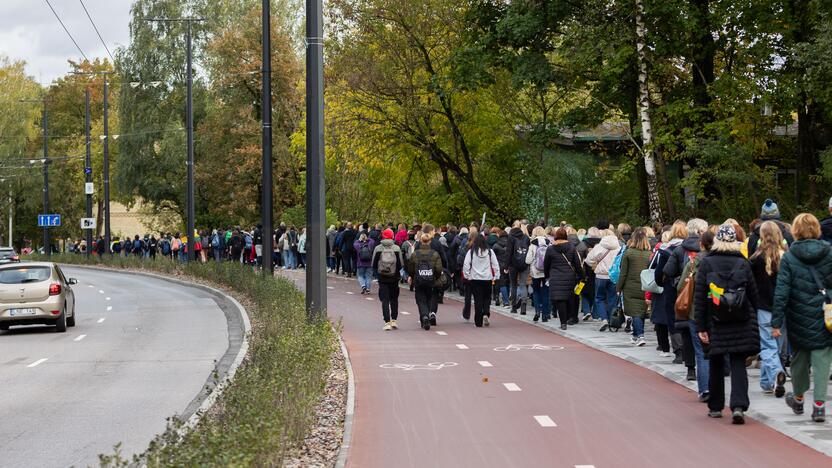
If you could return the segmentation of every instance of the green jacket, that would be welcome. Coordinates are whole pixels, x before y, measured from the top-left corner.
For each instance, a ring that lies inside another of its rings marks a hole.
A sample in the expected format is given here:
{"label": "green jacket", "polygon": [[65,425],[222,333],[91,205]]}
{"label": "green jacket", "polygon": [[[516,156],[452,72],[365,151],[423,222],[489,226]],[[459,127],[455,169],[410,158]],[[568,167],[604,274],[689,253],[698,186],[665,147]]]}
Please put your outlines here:
{"label": "green jacket", "polygon": [[645,293],[642,289],[640,275],[641,271],[647,269],[649,265],[651,252],[648,250],[639,250],[632,248],[628,248],[625,252],[621,260],[619,280],[617,287],[617,291],[623,294],[625,314],[634,317],[645,317],[647,309],[645,298]]}
{"label": "green jacket", "polygon": [[811,350],[832,347],[832,333],[825,328],[823,309],[824,298],[820,293],[809,267],[813,265],[827,289],[832,290],[832,248],[824,241],[812,239],[796,241],[782,258],[775,290],[771,324],[773,328],[781,328],[785,320],[790,345],[795,348]]}
{"label": "green jacket", "polygon": [[416,281],[416,270],[421,261],[428,261],[432,266],[435,280],[434,281],[434,287],[438,287],[442,286],[441,279],[443,268],[441,258],[437,252],[428,248],[422,248],[415,251],[408,261],[408,274],[412,277],[414,282]]}

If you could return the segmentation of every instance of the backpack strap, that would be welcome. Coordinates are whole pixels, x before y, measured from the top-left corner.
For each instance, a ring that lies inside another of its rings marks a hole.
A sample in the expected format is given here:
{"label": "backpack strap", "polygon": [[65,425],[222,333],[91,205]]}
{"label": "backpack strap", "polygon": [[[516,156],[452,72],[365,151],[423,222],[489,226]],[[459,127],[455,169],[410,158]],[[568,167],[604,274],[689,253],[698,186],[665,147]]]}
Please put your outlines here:
{"label": "backpack strap", "polygon": [[813,277],[815,284],[822,296],[824,296],[825,302],[828,304],[832,304],[832,298],[823,283],[817,270],[814,266],[808,266],[809,269]]}

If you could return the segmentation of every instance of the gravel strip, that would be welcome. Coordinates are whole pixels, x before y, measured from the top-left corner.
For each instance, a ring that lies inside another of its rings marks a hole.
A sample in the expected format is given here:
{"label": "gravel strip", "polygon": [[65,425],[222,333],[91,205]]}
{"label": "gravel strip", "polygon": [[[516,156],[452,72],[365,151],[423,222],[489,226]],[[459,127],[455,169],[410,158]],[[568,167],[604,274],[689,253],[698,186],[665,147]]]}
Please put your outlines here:
{"label": "gravel strip", "polygon": [[317,422],[308,435],[299,446],[289,450],[283,464],[284,468],[330,468],[335,466],[343,436],[347,399],[348,380],[344,356],[339,348],[330,358],[331,366],[324,393],[315,411]]}

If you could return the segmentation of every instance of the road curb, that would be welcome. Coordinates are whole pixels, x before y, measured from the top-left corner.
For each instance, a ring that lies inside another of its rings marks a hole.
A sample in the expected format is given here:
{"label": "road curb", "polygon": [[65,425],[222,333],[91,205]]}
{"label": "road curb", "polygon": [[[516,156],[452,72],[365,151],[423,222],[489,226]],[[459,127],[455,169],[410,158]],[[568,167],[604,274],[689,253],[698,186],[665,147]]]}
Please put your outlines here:
{"label": "road curb", "polygon": [[342,354],[344,357],[348,380],[347,403],[345,414],[344,431],[341,446],[336,461],[335,468],[344,468],[346,464],[352,437],[354,421],[355,405],[355,380],[350,358],[346,345],[340,334],[338,334],[338,338]]}
{"label": "road curb", "polygon": [[[694,382],[689,382],[683,377],[675,373],[667,371],[655,365],[617,351],[596,343],[588,339],[541,324],[527,321],[517,314],[512,314],[499,308],[490,307],[490,311],[526,324],[531,325],[561,336],[589,347],[629,362],[651,371],[696,393],[697,389]],[[816,451],[832,457],[832,447],[804,434],[784,421],[777,419],[753,409],[749,409],[745,414],[749,417],[794,440]],[[455,294],[447,294],[446,297],[457,302],[464,303],[464,298]]]}
{"label": "road curb", "polygon": [[[180,285],[205,291],[228,302],[236,310],[240,323],[235,324],[222,304],[217,304],[225,315],[228,331],[229,347],[215,367],[214,372],[218,371],[219,364],[233,354],[233,359],[224,371],[220,370],[220,379],[214,386],[213,374],[208,376],[204,387],[187,406],[182,413],[178,416],[183,423],[180,433],[188,430],[194,427],[202,416],[214,405],[225,389],[231,382],[237,370],[244,360],[248,352],[251,324],[249,317],[244,307],[234,297],[219,289],[198,283],[194,283],[154,273],[129,269],[110,268],[98,266],[70,264],[59,264],[63,267],[86,269],[95,271],[120,273],[124,274],[148,277],[160,280],[176,283]],[[239,331],[239,343],[234,339]],[[242,329],[235,329],[235,325],[239,325]],[[348,360],[348,372],[351,373]]]}

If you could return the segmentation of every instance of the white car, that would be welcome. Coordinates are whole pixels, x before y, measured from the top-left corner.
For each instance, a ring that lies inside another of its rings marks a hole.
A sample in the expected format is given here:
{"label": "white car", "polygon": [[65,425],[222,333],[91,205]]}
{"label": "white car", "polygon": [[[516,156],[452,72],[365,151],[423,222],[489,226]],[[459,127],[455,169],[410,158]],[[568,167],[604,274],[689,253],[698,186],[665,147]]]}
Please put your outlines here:
{"label": "white car", "polygon": [[58,332],[66,332],[67,327],[75,326],[75,297],[70,285],[78,284],[74,278],[67,279],[59,267],[53,263],[44,262],[0,264],[0,330],[8,330],[10,326],[39,324],[54,325]]}

